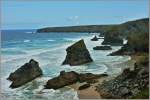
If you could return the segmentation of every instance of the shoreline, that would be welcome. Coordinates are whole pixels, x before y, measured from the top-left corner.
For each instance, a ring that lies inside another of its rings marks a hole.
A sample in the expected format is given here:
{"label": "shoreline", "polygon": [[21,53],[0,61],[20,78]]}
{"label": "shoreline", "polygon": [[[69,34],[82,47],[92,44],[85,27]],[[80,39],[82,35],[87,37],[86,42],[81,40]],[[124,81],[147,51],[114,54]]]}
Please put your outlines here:
{"label": "shoreline", "polygon": [[[78,89],[78,88],[86,83],[87,82],[81,83],[78,82],[74,84],[67,86],[69,87],[75,90],[75,92],[76,90],[79,98],[80,99],[102,99],[100,95],[96,90],[96,86],[99,84],[102,84],[104,80],[105,81],[110,80],[117,76],[118,74],[115,74],[115,75],[104,77],[98,78],[96,83],[92,84],[91,85],[91,86],[85,89],[81,90]],[[131,57],[131,59],[127,61],[123,62],[119,64],[116,64],[116,66],[121,66],[121,72],[119,74],[123,71],[123,69],[128,68],[132,69],[134,66],[135,61],[134,57]]]}

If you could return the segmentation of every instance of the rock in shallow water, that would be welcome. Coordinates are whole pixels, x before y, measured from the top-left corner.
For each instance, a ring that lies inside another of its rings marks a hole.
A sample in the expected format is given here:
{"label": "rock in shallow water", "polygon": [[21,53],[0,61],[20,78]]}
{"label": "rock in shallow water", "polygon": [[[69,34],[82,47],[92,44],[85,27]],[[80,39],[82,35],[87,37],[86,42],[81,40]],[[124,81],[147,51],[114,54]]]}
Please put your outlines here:
{"label": "rock in shallow water", "polygon": [[98,40],[97,36],[95,36],[90,40],[93,41],[98,41]]}
{"label": "rock in shallow water", "polygon": [[90,55],[88,50],[87,49],[83,39],[79,41],[74,44],[66,49],[67,53],[66,57],[63,63],[62,62],[63,65],[68,64],[72,66],[79,65],[91,62],[93,61]]}
{"label": "rock in shallow water", "polygon": [[38,77],[42,75],[42,71],[39,66],[38,62],[36,62],[36,61],[32,59],[28,62],[30,63],[26,63],[15,71],[16,72],[11,73],[7,79],[13,82],[12,83],[10,86],[12,88],[16,88],[21,86],[27,83],[28,82],[29,82]]}

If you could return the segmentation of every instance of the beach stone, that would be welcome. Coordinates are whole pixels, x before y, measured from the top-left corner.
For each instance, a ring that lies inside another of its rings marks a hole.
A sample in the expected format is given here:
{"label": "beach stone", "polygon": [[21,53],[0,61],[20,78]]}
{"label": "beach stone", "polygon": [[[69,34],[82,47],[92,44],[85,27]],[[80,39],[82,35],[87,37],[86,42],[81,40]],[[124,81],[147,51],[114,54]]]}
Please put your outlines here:
{"label": "beach stone", "polygon": [[90,55],[88,50],[87,49],[83,39],[81,40],[80,40],[71,46],[66,49],[67,53],[66,57],[62,64],[64,64],[62,65],[68,64],[72,66],[79,65],[91,62],[93,61]]}
{"label": "beach stone", "polygon": [[38,77],[42,75],[42,71],[40,67],[39,66],[38,62],[32,59],[27,63],[26,63],[15,71],[16,72],[11,73],[7,79],[13,82],[12,83],[10,86],[12,88],[16,88],[21,86],[27,83],[28,82],[29,82]]}
{"label": "beach stone", "polygon": [[93,47],[93,50],[112,50],[111,46],[95,46],[97,47]]}
{"label": "beach stone", "polygon": [[87,84],[81,85],[79,88],[79,90],[82,90],[90,87],[91,86],[88,82]]}
{"label": "beach stone", "polygon": [[98,39],[96,35],[90,40],[93,41],[98,41]]}

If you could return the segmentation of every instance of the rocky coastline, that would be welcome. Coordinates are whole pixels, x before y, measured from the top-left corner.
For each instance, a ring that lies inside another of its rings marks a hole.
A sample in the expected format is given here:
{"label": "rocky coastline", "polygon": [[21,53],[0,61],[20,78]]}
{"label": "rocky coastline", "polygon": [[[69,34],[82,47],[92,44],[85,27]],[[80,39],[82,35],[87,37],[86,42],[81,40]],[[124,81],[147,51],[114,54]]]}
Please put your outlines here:
{"label": "rocky coastline", "polygon": [[[128,68],[123,69],[123,70],[120,74],[115,77],[111,78],[107,73],[100,74],[86,73],[78,73],[74,71],[64,72],[66,71],[61,71],[59,75],[47,81],[44,86],[44,89],[59,89],[68,86],[73,88],[77,91],[80,96],[78,97],[85,99],[89,98],[118,99],[130,99],[134,98],[139,99],[148,99],[149,97],[149,89],[148,91],[149,85],[149,56],[148,58],[149,50],[149,39],[147,29],[147,19],[143,19],[141,20],[133,21],[121,24],[120,25],[100,26],[101,28],[95,32],[101,32],[101,30],[103,30],[104,40],[102,43],[104,45],[111,45],[109,46],[108,46],[98,46],[92,49],[96,50],[109,50],[113,49],[110,46],[122,46],[118,51],[113,52],[107,56],[120,56],[127,55],[133,57],[132,60],[134,59],[135,60],[134,67],[132,70],[129,65]],[[26,63],[15,71],[9,75],[8,80],[12,81],[11,88],[17,88],[29,82],[42,75],[43,73],[37,61],[36,61],[32,59],[27,63]],[[62,63],[62,65],[66,65],[67,64],[73,67],[79,65],[86,64],[94,61],[91,56],[90,53],[86,47],[86,46],[83,39],[81,39],[66,49],[66,55],[65,59]],[[56,32],[62,31],[65,32],[71,32],[70,28],[66,28],[66,30],[63,29],[65,28],[46,28],[42,29],[39,29],[38,32],[49,32],[57,30]],[[92,30],[89,28],[85,27],[84,33],[86,29],[89,33],[94,31],[98,28]],[[93,41],[97,41],[98,43],[98,37],[94,37],[91,42]],[[125,44],[123,44],[123,40],[125,38],[129,41]],[[145,28],[139,28],[139,23]],[[78,32],[84,31],[82,30],[78,30]],[[135,33],[138,32],[137,34],[133,34],[134,33]],[[80,28],[79,26],[77,29]],[[76,29],[73,30],[76,31]]]}

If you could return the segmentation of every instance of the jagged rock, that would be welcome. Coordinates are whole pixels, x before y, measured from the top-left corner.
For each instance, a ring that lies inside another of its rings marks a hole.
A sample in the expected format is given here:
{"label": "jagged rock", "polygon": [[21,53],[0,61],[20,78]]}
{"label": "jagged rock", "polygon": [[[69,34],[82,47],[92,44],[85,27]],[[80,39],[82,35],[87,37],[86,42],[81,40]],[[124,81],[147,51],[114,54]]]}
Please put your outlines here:
{"label": "jagged rock", "polygon": [[98,41],[98,39],[96,35],[90,40],[93,41]]}
{"label": "jagged rock", "polygon": [[85,84],[79,87],[79,90],[82,90],[90,87],[91,86],[88,82],[87,84]]}
{"label": "jagged rock", "polygon": [[95,50],[112,50],[111,46],[97,46],[92,48]]}
{"label": "jagged rock", "polygon": [[67,53],[66,57],[63,63],[61,64],[65,65],[63,64],[68,64],[72,66],[79,65],[91,62],[93,61],[90,55],[88,50],[87,49],[83,39],[79,41],[74,44],[66,49]]}
{"label": "jagged rock", "polygon": [[27,83],[28,82],[29,82],[38,77],[42,75],[42,71],[39,66],[38,62],[36,62],[36,61],[32,59],[28,62],[30,63],[26,63],[14,72],[10,74],[8,78],[7,79],[13,82],[12,83],[10,86],[12,88],[16,88],[21,86]]}
{"label": "jagged rock", "polygon": [[73,84],[77,82],[84,82],[98,78],[105,76],[106,76],[106,74],[94,75],[96,74],[88,73],[84,73],[80,74],[73,71],[69,72],[61,71],[59,76],[56,77],[52,79],[48,80],[47,84],[45,86],[46,89],[58,89],[63,87],[69,85]]}

